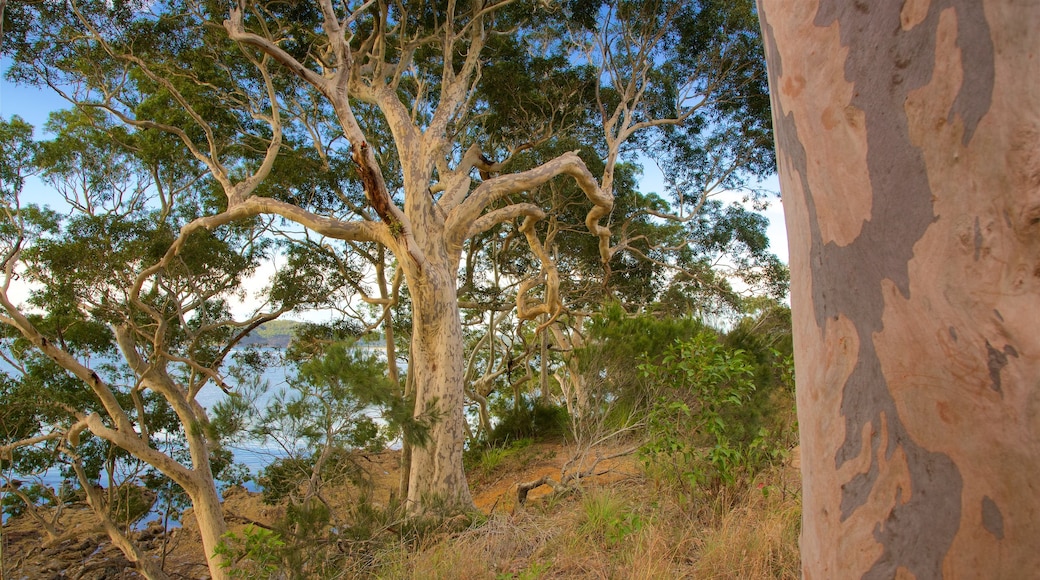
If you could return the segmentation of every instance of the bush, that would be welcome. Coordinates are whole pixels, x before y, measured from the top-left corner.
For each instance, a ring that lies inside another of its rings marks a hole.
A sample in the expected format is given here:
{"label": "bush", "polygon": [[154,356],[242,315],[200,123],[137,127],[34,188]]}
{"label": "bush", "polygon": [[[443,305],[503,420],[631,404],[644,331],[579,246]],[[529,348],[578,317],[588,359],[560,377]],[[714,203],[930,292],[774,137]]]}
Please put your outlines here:
{"label": "bush", "polygon": [[499,419],[488,436],[487,445],[499,445],[509,441],[513,441],[527,438],[550,439],[563,436],[567,434],[570,423],[568,412],[564,407],[546,404],[538,400],[530,401],[524,399],[519,409],[512,409]]}
{"label": "bush", "polygon": [[279,571],[285,544],[277,533],[267,529],[247,524],[240,535],[230,532],[225,533],[217,547],[215,553],[224,557],[222,567],[226,569],[229,578],[240,578],[259,579],[276,577]]}
{"label": "bush", "polygon": [[742,476],[749,476],[779,455],[779,450],[772,446],[770,434],[764,427],[752,428],[756,425],[748,418],[764,413],[768,399],[756,398],[755,366],[744,350],[728,348],[721,344],[713,332],[703,331],[689,340],[677,342],[667,350],[660,363],[646,362],[639,368],[658,396],[649,413],[649,437],[641,452],[648,469],[655,470],[665,478],[678,483],[692,493],[705,492],[711,493],[735,484]]}

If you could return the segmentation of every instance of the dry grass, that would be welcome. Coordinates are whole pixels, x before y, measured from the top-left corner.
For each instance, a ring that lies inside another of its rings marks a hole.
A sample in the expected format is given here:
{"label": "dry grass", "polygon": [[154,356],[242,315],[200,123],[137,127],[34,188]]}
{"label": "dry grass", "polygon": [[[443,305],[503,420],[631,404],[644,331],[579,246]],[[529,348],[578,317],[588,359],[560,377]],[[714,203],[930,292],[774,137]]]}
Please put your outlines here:
{"label": "dry grass", "polygon": [[800,578],[800,560],[798,550],[798,540],[800,528],[801,504],[799,497],[764,496],[757,491],[749,494],[744,504],[723,514],[714,524],[704,529],[692,568],[693,577],[707,579],[753,578]]}
{"label": "dry grass", "polygon": [[615,482],[563,497],[544,497],[511,514],[499,513],[461,533],[437,539],[416,550],[398,553],[375,573],[380,578],[562,579],[566,578],[625,579],[658,579],[691,578],[721,579],[796,578],[801,574],[798,547],[800,496],[792,492],[797,475],[788,467],[771,471],[734,496],[719,500],[719,505],[684,506],[646,479]]}
{"label": "dry grass", "polygon": [[[581,488],[564,494],[530,495],[526,506],[515,506],[516,482],[536,479],[547,470],[559,469],[570,455],[563,445],[538,443],[499,458],[498,464],[475,477],[474,493],[478,504],[491,513],[464,529],[443,525],[409,527],[390,510],[378,511],[389,496],[372,495],[373,515],[345,508],[358,505],[357,493],[333,494],[337,519],[372,519],[372,535],[330,546],[326,566],[327,578],[448,579],[672,579],[676,578],[739,579],[796,578],[801,573],[797,542],[801,507],[798,471],[793,465],[780,466],[760,475],[756,481],[716,496],[689,497],[664,480],[647,475],[633,456],[611,463],[611,474],[588,479]],[[285,510],[261,504],[259,496],[240,491],[228,495],[226,510],[253,520],[271,523]],[[194,575],[200,568],[201,552],[182,553],[184,546],[197,546],[197,533],[189,520],[173,539],[175,559]],[[382,477],[375,486],[389,489],[396,484],[395,458],[389,454],[370,460],[373,473]],[[5,531],[17,532],[16,522],[9,522]],[[383,524],[379,514],[394,516]]]}

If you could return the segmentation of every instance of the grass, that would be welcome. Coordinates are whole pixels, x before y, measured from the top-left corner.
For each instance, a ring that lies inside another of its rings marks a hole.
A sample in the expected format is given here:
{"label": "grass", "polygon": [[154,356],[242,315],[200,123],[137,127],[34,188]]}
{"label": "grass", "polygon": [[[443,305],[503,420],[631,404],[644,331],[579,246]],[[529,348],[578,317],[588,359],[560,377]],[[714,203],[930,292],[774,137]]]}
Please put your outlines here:
{"label": "grass", "polygon": [[[673,480],[648,471],[633,455],[616,469],[629,476],[592,478],[566,492],[532,498],[522,507],[506,505],[516,491],[515,482],[530,478],[519,466],[530,464],[531,472],[543,473],[547,465],[541,460],[560,450],[560,445],[526,442],[471,456],[471,473],[480,474],[487,465],[492,475],[472,478],[475,496],[491,497],[500,492],[506,499],[490,515],[439,522],[403,518],[399,504],[357,495],[331,496],[335,522],[348,523],[328,545],[308,553],[314,563],[306,578],[535,580],[540,579],[671,579],[675,578],[740,579],[799,578],[798,540],[801,508],[797,470],[778,464],[759,474],[754,481],[743,481],[720,491],[693,496]],[[302,549],[315,550],[314,543]]]}
{"label": "grass", "polygon": [[583,537],[596,539],[610,547],[618,545],[642,529],[644,522],[632,505],[611,489],[596,490],[584,497],[581,502],[580,523],[576,531]]}
{"label": "grass", "polygon": [[486,447],[478,447],[468,450],[464,457],[467,472],[482,477],[487,477],[498,471],[506,471],[502,468],[507,467],[511,470],[522,469],[535,460],[539,458],[539,454],[534,448],[534,441],[528,437],[508,442],[490,445]]}
{"label": "grass", "polygon": [[731,509],[707,504],[693,510],[661,491],[653,492],[654,482],[646,479],[588,488],[582,493],[556,499],[533,501],[526,509],[510,514],[497,514],[458,534],[441,537],[409,553],[395,552],[392,565],[381,567],[374,577],[385,578],[559,579],[570,578],[717,579],[800,578],[798,547],[800,497],[793,493],[763,493],[790,484],[790,468],[776,468],[749,484],[732,491],[733,496],[717,500]]}
{"label": "grass", "polygon": [[776,494],[766,495],[756,489],[746,491],[742,502],[732,509],[722,513],[704,531],[698,542],[698,548],[693,568],[693,577],[708,579],[748,578],[799,578],[801,574],[798,541],[800,532],[801,502],[798,496]]}

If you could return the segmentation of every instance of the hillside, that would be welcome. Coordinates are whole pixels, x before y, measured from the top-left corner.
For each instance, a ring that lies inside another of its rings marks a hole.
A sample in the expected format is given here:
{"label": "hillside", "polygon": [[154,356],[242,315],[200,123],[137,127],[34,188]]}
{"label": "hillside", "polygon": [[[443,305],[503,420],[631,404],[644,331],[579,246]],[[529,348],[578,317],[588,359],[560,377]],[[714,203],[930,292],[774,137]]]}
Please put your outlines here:
{"label": "hillside", "polygon": [[[427,527],[386,516],[398,479],[399,452],[393,451],[355,456],[371,485],[365,501],[359,488],[343,482],[326,491],[334,520],[351,521],[356,526],[342,536],[331,551],[327,545],[300,546],[308,558],[322,558],[337,570],[336,577],[479,579],[532,578],[796,578],[800,575],[797,547],[800,507],[797,449],[786,462],[767,471],[746,486],[713,497],[685,498],[675,488],[647,473],[633,454],[599,463],[595,473],[567,492],[554,494],[546,485],[530,492],[526,505],[517,506],[517,484],[549,476],[557,478],[575,449],[561,442],[526,442],[489,450],[474,457],[469,472],[474,498],[481,513],[467,521],[455,519]],[[8,561],[15,563],[16,578],[78,577],[83,578],[137,578],[130,565],[81,507],[64,512],[58,523],[67,530],[61,538],[48,540],[39,525],[26,516],[10,520],[3,531]],[[165,571],[173,577],[198,577],[206,572],[197,529],[188,511],[184,526],[164,536],[159,526],[134,533],[152,557],[160,557],[165,548]],[[286,505],[264,505],[259,494],[235,487],[226,492],[225,505],[231,531],[241,536],[248,525],[278,529],[286,514]],[[246,556],[236,566],[249,578],[282,577],[264,573]]]}
{"label": "hillside", "polygon": [[284,348],[288,347],[294,331],[301,323],[296,321],[286,320],[276,320],[263,324],[252,332],[244,339],[239,344],[243,346],[259,346],[271,348]]}

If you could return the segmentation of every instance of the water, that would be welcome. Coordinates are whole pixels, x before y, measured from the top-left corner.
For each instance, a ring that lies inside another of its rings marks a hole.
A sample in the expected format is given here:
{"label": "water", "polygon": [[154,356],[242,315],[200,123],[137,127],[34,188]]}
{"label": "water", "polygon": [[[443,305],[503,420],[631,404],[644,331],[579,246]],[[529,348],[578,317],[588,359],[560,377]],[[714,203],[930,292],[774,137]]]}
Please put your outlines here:
{"label": "water", "polygon": [[[246,489],[256,492],[260,490],[255,478],[266,467],[276,460],[288,456],[288,451],[273,441],[248,440],[224,445],[232,452],[235,463],[244,466],[250,477],[245,483]],[[261,378],[267,385],[267,389],[256,395],[252,401],[253,408],[258,412],[262,411],[274,397],[288,389],[287,375],[290,369],[282,364],[274,364],[266,369]],[[228,397],[220,388],[210,382],[199,391],[196,401],[210,412],[216,404]],[[54,490],[59,489],[65,479],[57,466],[50,469],[37,478],[23,478],[38,481]],[[151,521],[161,520],[163,507],[158,500],[152,512],[136,524],[136,528],[141,528]],[[126,465],[117,465],[116,470],[119,476],[115,480],[120,481],[125,477]],[[107,485],[108,479],[107,473],[102,473],[101,486]],[[366,413],[380,421],[375,415],[377,410],[371,409]],[[271,356],[280,356],[280,351],[270,351]],[[218,482],[218,492],[225,486],[224,482]],[[369,347],[365,350],[380,350]]]}

